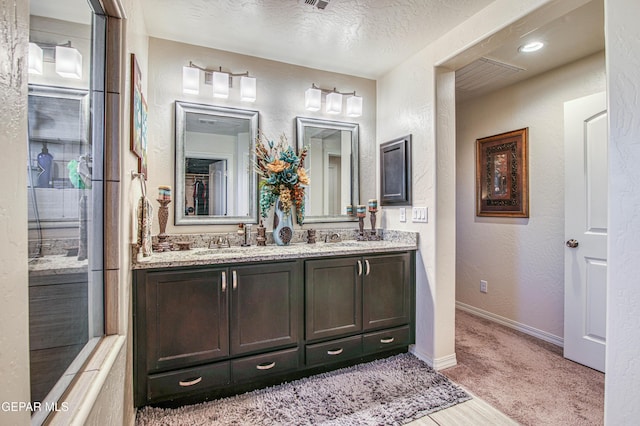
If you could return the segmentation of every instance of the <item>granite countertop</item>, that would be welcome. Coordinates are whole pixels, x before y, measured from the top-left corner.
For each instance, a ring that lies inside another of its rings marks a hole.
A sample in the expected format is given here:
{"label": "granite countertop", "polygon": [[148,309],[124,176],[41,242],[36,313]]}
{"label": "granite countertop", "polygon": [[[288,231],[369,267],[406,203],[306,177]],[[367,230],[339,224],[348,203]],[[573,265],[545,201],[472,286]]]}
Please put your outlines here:
{"label": "granite countertop", "polygon": [[88,260],[78,260],[77,256],[55,255],[47,255],[35,259],[29,262],[28,268],[30,276],[41,276],[56,275],[76,273],[87,273],[88,269]]}
{"label": "granite countertop", "polygon": [[354,255],[412,250],[417,250],[417,234],[410,232],[387,234],[388,239],[379,241],[367,241],[345,240],[341,242],[328,243],[322,242],[311,244],[300,242],[284,246],[269,245],[265,246],[258,246],[254,245],[247,247],[234,246],[222,248],[208,248],[200,247],[187,250],[154,253],[149,257],[136,260],[131,264],[132,269],[147,269],[202,265],[257,262],[345,255]]}

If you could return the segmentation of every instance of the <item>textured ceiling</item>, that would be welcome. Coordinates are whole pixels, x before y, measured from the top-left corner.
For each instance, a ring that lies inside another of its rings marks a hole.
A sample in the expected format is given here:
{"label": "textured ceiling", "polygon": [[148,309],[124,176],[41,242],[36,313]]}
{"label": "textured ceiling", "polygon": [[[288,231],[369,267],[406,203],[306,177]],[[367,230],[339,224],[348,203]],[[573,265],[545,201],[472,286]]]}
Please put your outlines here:
{"label": "textured ceiling", "polygon": [[[142,1],[147,29],[150,36],[250,55],[308,67],[375,79],[492,2],[494,0],[330,0],[324,11],[305,4],[305,0],[137,0]],[[514,37],[480,61],[457,72],[457,100],[465,100],[534,76],[604,49],[604,23],[603,0],[594,0],[522,37]],[[86,0],[30,0],[31,14],[85,23],[91,22]],[[538,38],[546,43],[545,49],[530,55],[519,54],[518,48],[522,43]]]}
{"label": "textured ceiling", "polygon": [[[526,79],[601,51],[605,48],[604,27],[604,6],[602,0],[594,0],[536,29],[521,38],[515,37],[477,61],[456,71],[457,101],[469,99]],[[546,46],[541,50],[527,55],[517,50],[522,45],[533,40],[543,42]]]}
{"label": "textured ceiling", "polygon": [[486,6],[494,0],[331,0],[324,11],[305,4],[304,0],[142,0],[147,30],[150,36],[214,48],[324,70],[375,79]]}

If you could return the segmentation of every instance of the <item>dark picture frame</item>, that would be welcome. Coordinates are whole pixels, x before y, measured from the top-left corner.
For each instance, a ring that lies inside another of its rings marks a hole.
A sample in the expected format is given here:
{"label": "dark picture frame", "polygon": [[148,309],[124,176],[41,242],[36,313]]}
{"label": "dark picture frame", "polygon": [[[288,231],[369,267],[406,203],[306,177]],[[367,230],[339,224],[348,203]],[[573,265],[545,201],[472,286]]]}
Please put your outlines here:
{"label": "dark picture frame", "polygon": [[140,69],[135,56],[132,52],[131,57],[131,94],[130,117],[130,149],[138,158],[138,173],[145,173],[146,179],[146,162],[147,134],[146,130],[147,124],[147,105],[142,92],[142,78]]}
{"label": "dark picture frame", "polygon": [[476,215],[490,217],[512,217],[529,218],[528,159],[528,127],[482,138],[476,140]]}
{"label": "dark picture frame", "polygon": [[411,151],[411,142],[412,136],[409,135],[380,144],[380,186],[381,190],[380,201],[380,206],[402,206],[411,205],[412,190]]}

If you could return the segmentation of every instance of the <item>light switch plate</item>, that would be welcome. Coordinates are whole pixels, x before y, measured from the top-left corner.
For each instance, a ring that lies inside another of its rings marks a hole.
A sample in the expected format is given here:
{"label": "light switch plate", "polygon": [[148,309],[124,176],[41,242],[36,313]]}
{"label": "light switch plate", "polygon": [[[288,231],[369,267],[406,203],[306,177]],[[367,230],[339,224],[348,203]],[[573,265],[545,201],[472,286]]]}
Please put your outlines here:
{"label": "light switch plate", "polygon": [[425,223],[428,221],[428,214],[427,207],[413,207],[412,212],[412,222],[416,222]]}
{"label": "light switch plate", "polygon": [[400,222],[406,222],[406,208],[402,207],[399,209],[399,213],[400,219],[399,217]]}

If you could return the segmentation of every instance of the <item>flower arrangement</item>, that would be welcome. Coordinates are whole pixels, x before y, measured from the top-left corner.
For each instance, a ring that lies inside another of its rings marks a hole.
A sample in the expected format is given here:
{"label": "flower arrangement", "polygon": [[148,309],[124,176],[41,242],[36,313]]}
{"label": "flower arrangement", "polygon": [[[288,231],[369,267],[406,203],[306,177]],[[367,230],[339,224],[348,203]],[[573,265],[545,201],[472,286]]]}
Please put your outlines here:
{"label": "flower arrangement", "polygon": [[284,134],[281,135],[278,143],[268,139],[260,132],[255,142],[256,162],[255,169],[262,178],[259,183],[260,205],[261,217],[266,218],[271,207],[279,196],[282,209],[286,215],[291,214],[291,209],[295,205],[296,221],[300,226],[304,223],[305,211],[304,204],[305,188],[309,183],[309,178],[306,171],[302,165],[308,151],[307,147],[303,148],[301,153],[297,155],[289,144]]}

